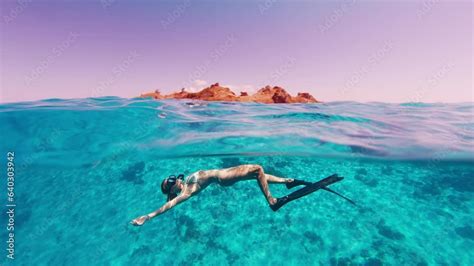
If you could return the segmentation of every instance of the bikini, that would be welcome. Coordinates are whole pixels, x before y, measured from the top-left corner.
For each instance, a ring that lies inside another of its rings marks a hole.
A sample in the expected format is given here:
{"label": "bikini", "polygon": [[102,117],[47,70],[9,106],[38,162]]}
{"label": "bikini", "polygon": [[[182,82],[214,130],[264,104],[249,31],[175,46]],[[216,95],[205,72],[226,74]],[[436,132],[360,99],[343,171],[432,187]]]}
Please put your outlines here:
{"label": "bikini", "polygon": [[186,178],[184,183],[187,184],[200,184],[198,183],[199,179],[199,172],[200,171],[196,172],[186,177]]}

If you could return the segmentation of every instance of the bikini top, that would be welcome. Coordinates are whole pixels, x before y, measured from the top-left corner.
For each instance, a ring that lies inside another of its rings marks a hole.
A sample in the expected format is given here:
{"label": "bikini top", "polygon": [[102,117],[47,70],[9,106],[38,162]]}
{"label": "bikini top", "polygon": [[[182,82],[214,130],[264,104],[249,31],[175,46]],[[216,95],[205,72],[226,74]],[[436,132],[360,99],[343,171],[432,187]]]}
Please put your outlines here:
{"label": "bikini top", "polygon": [[190,175],[185,178],[185,184],[191,184],[198,183],[199,177],[199,172],[196,172]]}

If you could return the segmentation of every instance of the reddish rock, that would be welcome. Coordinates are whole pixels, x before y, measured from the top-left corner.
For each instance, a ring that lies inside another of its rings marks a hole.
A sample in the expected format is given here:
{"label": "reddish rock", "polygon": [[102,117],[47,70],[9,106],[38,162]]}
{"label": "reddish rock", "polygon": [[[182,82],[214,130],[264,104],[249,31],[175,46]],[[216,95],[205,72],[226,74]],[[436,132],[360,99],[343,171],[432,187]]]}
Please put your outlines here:
{"label": "reddish rock", "polygon": [[318,100],[314,98],[311,94],[305,92],[303,93],[298,93],[295,99],[298,102],[319,102]]}
{"label": "reddish rock", "polygon": [[140,97],[145,98],[151,97],[155,99],[163,99],[163,97],[158,90],[158,92],[155,91],[155,92],[141,94]]}
{"label": "reddish rock", "polygon": [[247,92],[241,92],[239,97],[227,87],[221,87],[218,82],[198,92],[192,93],[186,92],[184,88],[179,92],[177,92],[167,95],[161,95],[158,90],[153,93],[146,93],[141,95],[141,97],[152,97],[156,99],[192,99],[208,101],[230,101],[251,102],[268,103],[266,104],[275,103],[314,103],[319,102],[313,96],[308,93],[298,93],[296,97],[293,97],[281,87],[276,86],[272,87],[268,85],[258,91],[254,94],[249,96]]}
{"label": "reddish rock", "polygon": [[216,85],[218,83],[214,84],[210,87],[204,89],[194,94],[189,98],[209,101],[237,101],[237,97],[229,88],[223,87]]}
{"label": "reddish rock", "polygon": [[186,92],[183,88],[180,92],[176,92],[168,95],[163,96],[164,98],[168,98],[181,99],[189,98],[189,96],[191,93]]}
{"label": "reddish rock", "polygon": [[284,90],[282,88],[276,87],[276,88],[273,94],[272,99],[274,103],[288,103],[292,102],[292,99],[290,94],[289,94]]}
{"label": "reddish rock", "polygon": [[251,96],[252,100],[257,102],[264,103],[293,103],[291,95],[286,92],[283,88],[277,86],[273,87],[273,88],[267,85],[263,88],[262,88],[255,94]]}

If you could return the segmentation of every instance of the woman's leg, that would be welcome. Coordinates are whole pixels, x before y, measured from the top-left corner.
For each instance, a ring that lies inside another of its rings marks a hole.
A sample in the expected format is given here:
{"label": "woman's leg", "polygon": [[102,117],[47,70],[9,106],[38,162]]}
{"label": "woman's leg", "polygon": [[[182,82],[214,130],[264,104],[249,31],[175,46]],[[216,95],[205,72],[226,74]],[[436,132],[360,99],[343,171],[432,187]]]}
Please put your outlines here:
{"label": "woman's leg", "polygon": [[294,179],[290,178],[285,178],[274,176],[269,174],[265,174],[265,175],[267,179],[268,183],[289,183],[293,182]]}
{"label": "woman's leg", "polygon": [[[268,184],[269,181],[267,176],[264,172],[263,168],[259,165],[253,165],[252,169],[249,170],[254,171],[257,173],[257,180],[260,188],[262,192],[267,200],[267,202],[271,205],[275,204],[277,200],[271,194],[269,189]],[[276,177],[275,181],[282,181],[281,179],[277,178]]]}
{"label": "woman's leg", "polygon": [[245,180],[253,179],[257,179],[260,188],[265,197],[270,205],[272,205],[277,201],[271,194],[269,188],[268,183],[287,183],[293,181],[293,179],[289,179],[278,177],[271,175],[265,174],[262,166],[258,165],[241,165],[234,167],[225,169],[204,171],[209,175],[217,177],[221,185],[228,186],[233,184],[238,181]]}

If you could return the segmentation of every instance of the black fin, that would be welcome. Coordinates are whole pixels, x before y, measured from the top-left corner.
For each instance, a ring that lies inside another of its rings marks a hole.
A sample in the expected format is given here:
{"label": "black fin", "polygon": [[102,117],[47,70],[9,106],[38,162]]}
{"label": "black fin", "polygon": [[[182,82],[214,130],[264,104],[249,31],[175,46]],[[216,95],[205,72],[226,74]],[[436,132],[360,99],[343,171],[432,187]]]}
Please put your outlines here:
{"label": "black fin", "polygon": [[283,196],[285,197],[277,198],[277,202],[275,204],[271,205],[270,204],[270,208],[274,211],[276,211],[288,202],[289,202],[288,196]]}
{"label": "black fin", "polygon": [[321,180],[306,186],[283,197],[277,199],[277,203],[270,205],[270,206],[273,211],[277,211],[280,208],[287,203],[307,195],[327,186],[342,180],[344,178],[338,176],[335,174]]}
{"label": "black fin", "polygon": [[[294,181],[293,182],[287,183],[285,184],[288,190],[289,189],[290,189],[300,185],[307,185],[305,186],[313,184],[313,182],[303,181],[305,180],[294,179]],[[328,177],[331,177],[338,176],[336,175],[338,174],[334,174],[330,176]]]}
{"label": "black fin", "polygon": [[285,184],[288,190],[289,189],[290,189],[297,186],[302,185],[309,185],[313,183],[301,180],[295,179],[293,180],[295,181],[288,183]]}
{"label": "black fin", "polygon": [[352,200],[337,192],[329,188],[325,187],[321,188],[327,191],[335,194],[343,198],[352,204],[357,206],[357,204]]}

